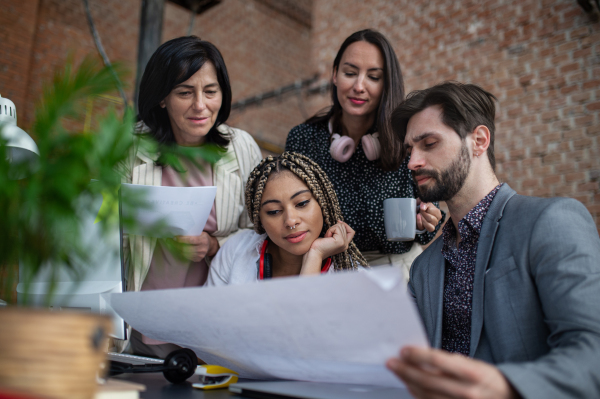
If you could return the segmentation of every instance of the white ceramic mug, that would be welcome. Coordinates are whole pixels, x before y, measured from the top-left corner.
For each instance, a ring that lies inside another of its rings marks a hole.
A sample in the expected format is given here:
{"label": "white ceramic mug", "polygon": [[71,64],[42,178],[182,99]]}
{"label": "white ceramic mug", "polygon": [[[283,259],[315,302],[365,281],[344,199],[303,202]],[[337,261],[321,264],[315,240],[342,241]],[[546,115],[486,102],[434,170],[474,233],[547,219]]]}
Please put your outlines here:
{"label": "white ceramic mug", "polygon": [[390,198],[383,201],[385,230],[388,241],[411,241],[415,239],[415,235],[423,232],[426,230],[417,230],[416,225],[416,217],[418,210],[416,199],[412,198]]}

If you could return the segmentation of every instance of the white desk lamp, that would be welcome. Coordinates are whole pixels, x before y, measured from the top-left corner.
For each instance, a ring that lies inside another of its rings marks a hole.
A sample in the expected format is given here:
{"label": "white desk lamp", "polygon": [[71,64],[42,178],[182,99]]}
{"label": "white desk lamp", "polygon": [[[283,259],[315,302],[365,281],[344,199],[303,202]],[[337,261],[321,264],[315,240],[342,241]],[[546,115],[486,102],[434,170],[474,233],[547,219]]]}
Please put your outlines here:
{"label": "white desk lamp", "polygon": [[[6,140],[7,152],[7,158],[11,164],[16,165],[23,163],[31,163],[36,162],[40,154],[37,146],[31,137],[23,130],[17,126],[17,119],[16,108],[13,102],[7,98],[3,98],[0,94],[0,124],[2,128],[0,132],[1,137]],[[15,168],[15,172],[10,174],[11,179],[16,180],[26,177],[22,173],[17,175],[18,168]]]}

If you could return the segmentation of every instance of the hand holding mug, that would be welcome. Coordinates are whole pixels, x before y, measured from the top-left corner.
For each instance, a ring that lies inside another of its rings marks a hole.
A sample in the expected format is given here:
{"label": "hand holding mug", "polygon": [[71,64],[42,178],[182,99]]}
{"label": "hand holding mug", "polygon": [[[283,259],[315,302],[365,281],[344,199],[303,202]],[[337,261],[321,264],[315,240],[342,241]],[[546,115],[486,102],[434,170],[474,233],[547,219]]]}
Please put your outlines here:
{"label": "hand holding mug", "polygon": [[442,216],[441,210],[432,203],[424,203],[419,199],[417,199],[416,202],[419,207],[419,212],[416,216],[416,226],[417,230],[426,230],[430,232],[434,231]]}

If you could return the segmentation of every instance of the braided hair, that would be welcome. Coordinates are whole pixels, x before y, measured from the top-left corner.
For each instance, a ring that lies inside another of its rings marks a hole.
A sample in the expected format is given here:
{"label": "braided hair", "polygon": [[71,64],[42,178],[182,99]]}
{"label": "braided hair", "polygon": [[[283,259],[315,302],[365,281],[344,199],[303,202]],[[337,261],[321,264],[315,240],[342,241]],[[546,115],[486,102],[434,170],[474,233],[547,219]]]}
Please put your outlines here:
{"label": "braided hair", "polygon": [[[260,221],[260,207],[264,190],[269,176],[277,174],[285,170],[291,172],[303,181],[310,190],[320,206],[323,215],[324,227],[322,234],[328,229],[343,219],[338,200],[331,182],[319,165],[306,156],[291,152],[285,152],[277,157],[269,156],[261,161],[251,173],[246,186],[245,197],[247,210],[250,218],[254,224],[255,231],[260,234],[264,234],[265,230]],[[356,263],[368,267],[367,262],[354,243],[350,242],[347,250],[333,257],[336,270],[349,269],[356,269]]]}

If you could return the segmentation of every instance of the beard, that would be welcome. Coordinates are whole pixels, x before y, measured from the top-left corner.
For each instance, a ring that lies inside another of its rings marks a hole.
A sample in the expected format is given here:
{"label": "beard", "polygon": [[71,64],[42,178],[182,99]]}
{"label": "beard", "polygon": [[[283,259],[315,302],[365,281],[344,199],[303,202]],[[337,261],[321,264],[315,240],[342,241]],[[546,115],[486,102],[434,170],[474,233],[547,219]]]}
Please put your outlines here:
{"label": "beard", "polygon": [[[463,143],[458,159],[455,159],[449,167],[440,173],[433,170],[425,170],[421,169],[412,172],[419,198],[424,202],[445,201],[451,200],[462,188],[470,170],[471,162],[466,144]],[[431,177],[433,181],[431,182],[430,187],[419,186],[416,181],[416,176],[426,176]]]}

